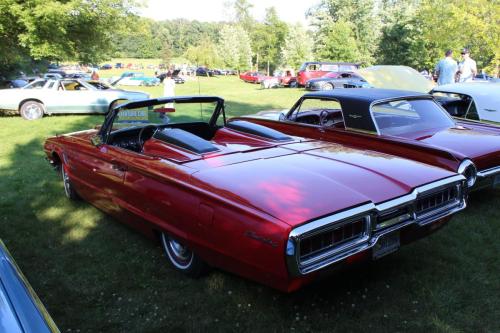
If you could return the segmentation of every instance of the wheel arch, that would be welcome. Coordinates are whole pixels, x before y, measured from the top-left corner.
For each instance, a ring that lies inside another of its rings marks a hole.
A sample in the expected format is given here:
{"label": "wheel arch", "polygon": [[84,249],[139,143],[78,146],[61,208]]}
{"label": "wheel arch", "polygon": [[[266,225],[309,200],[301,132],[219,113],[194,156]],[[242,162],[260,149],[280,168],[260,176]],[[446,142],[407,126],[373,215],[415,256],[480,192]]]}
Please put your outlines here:
{"label": "wheel arch", "polygon": [[53,166],[55,170],[59,171],[62,165],[62,161],[61,152],[59,152],[56,150],[52,150],[52,151],[50,154],[51,165]]}
{"label": "wheel arch", "polygon": [[45,104],[41,99],[33,98],[26,98],[21,101],[18,106],[18,111],[20,112],[22,106],[26,103],[31,101],[36,102],[41,104],[45,115],[46,113],[46,108]]}

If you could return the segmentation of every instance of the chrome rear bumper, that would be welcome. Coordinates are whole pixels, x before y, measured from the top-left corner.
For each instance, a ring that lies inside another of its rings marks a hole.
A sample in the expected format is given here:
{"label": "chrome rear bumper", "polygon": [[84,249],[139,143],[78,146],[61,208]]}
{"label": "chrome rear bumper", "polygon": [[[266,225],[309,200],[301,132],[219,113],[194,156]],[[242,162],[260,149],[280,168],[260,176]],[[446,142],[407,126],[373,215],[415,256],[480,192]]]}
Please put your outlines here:
{"label": "chrome rear bumper", "polygon": [[[374,247],[382,236],[392,233],[412,225],[422,227],[431,224],[466,208],[465,176],[458,175],[416,188],[409,194],[377,205],[370,203],[366,204],[316,220],[311,221],[294,229],[290,233],[286,248],[285,255],[289,273],[293,276],[305,275],[324,268],[359,253]],[[321,234],[331,235],[333,230],[338,230],[340,226],[350,223],[359,223],[360,219],[365,221],[366,229],[358,233],[356,238],[349,238],[347,242],[339,242],[337,247],[332,241],[327,243],[322,239]],[[456,191],[453,200],[444,201],[434,209],[428,210],[422,213],[418,213],[417,202],[429,197],[434,199],[436,195],[451,188]],[[395,218],[393,223],[377,223],[379,219],[385,213],[400,209],[405,207],[405,212],[400,219]],[[306,240],[308,245],[313,238],[316,243],[329,244],[322,250],[306,251],[305,257],[301,247],[302,241]]]}

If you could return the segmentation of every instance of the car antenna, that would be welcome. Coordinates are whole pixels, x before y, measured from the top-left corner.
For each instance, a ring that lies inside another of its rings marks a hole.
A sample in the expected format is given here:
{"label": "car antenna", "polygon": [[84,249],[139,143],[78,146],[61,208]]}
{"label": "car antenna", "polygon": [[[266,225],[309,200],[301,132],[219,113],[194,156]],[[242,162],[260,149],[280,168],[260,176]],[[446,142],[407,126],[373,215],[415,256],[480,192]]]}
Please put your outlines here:
{"label": "car antenna", "polygon": [[[196,79],[197,77],[198,87],[198,93],[200,97],[201,95],[201,86],[199,77],[196,73],[195,71]],[[200,118],[203,122],[203,117],[202,106],[200,102],[199,106],[200,104]],[[197,65],[197,69],[199,67],[198,63]]]}

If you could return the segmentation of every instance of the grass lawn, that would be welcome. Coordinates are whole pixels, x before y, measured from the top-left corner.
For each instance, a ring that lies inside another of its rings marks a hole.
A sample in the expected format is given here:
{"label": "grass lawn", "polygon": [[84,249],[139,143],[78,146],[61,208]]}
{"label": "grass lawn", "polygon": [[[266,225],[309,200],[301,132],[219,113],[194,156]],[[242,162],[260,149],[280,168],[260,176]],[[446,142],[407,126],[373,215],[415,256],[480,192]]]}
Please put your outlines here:
{"label": "grass lawn", "polygon": [[[99,116],[54,116],[31,122],[15,117],[0,117],[0,235],[63,332],[181,332],[198,331],[303,332],[307,331],[438,332],[500,332],[500,211],[500,190],[489,190],[473,195],[468,209],[455,217],[450,224],[432,236],[403,248],[397,253],[374,263],[342,272],[290,295],[284,294],[236,276],[216,270],[203,278],[195,280],[186,278],[169,267],[158,244],[153,242],[102,213],[87,203],[74,203],[65,199],[61,180],[43,158],[42,144],[45,138],[54,134],[85,129],[103,121]],[[240,115],[265,109],[290,107],[304,91],[296,89],[260,90],[258,86],[241,82],[235,77],[221,78],[201,78],[176,87],[176,94],[212,94],[224,97],[228,103],[227,111],[231,115]],[[162,87],[142,88],[155,96],[161,95]]]}

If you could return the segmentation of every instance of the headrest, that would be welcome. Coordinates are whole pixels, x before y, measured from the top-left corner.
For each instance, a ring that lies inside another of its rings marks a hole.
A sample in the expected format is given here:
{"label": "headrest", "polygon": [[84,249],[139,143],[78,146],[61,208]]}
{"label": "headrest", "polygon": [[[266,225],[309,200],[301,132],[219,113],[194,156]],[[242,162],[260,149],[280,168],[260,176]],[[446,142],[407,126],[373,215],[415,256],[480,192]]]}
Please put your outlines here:
{"label": "headrest", "polygon": [[199,137],[189,132],[176,128],[165,128],[165,129],[156,131],[153,137],[164,142],[174,145],[193,152],[199,154],[201,154],[218,151],[219,149],[210,142]]}
{"label": "headrest", "polygon": [[236,121],[231,121],[226,124],[226,127],[237,131],[246,133],[258,136],[276,141],[292,141],[293,139],[283,133],[267,127],[249,122],[245,121],[235,120]]}

